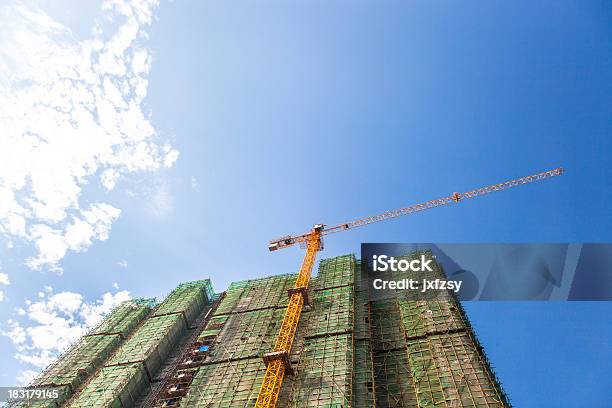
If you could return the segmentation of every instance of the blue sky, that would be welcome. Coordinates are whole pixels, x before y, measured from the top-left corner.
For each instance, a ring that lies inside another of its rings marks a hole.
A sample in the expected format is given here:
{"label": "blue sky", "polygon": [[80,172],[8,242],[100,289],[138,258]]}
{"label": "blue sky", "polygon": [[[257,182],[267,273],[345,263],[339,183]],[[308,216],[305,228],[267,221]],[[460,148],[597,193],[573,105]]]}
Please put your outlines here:
{"label": "blue sky", "polygon": [[[62,163],[75,161],[84,175],[55,187],[68,198],[77,184],[76,204],[33,188],[11,187],[24,208],[25,232],[8,229],[11,211],[4,209],[0,272],[9,276],[0,310],[4,333],[24,334],[24,343],[0,337],[2,384],[13,384],[21,371],[37,369],[28,358],[50,356],[61,344],[38,344],[27,328],[44,326],[36,319],[48,313],[65,331],[64,341],[82,330],[84,319],[94,318],[124,296],[163,296],[181,281],[210,277],[219,291],[235,280],[297,271],[302,253],[296,248],[269,254],[265,245],[271,238],[308,229],[314,222],[335,223],[560,166],[567,168],[563,177],[330,237],[322,257],[358,252],[360,242],[610,242],[612,233],[610,169],[612,96],[612,8],[607,2],[533,2],[448,4],[443,7],[423,2],[299,2],[261,1],[248,3],[179,1],[150,6],[152,20],[117,8],[103,12],[99,3],[38,1],[27,7],[16,3],[3,7],[0,18],[16,21],[12,36],[24,27],[50,42],[36,54],[20,55],[14,43],[0,43],[4,61],[15,61],[11,68],[46,63],[45,48],[76,57],[75,49],[90,49],[95,58],[110,62],[92,67],[97,113],[108,100],[116,113],[124,109],[103,82],[109,76],[124,100],[139,108],[124,119],[105,122],[96,112],[93,123],[78,121],[82,135],[120,132],[125,138],[91,151],[84,147],[74,157],[55,152]],[[467,304],[467,309],[511,400],[519,407],[598,407],[611,396],[606,379],[612,352],[602,339],[610,339],[610,303],[482,303]],[[19,88],[12,76],[1,76],[3,102],[39,82],[47,87],[55,81],[35,71],[19,71]],[[27,207],[33,198],[45,204],[43,210],[64,210],[65,218]],[[135,27],[139,34],[128,42],[111,41],[130,31],[121,27]],[[62,247],[40,245],[48,235],[62,237]],[[66,87],[76,95],[68,100],[86,105],[73,81]],[[121,162],[105,155],[109,145],[113,152],[129,152]],[[101,50],[89,42],[95,22]],[[14,170],[7,165],[0,177],[5,185]],[[51,66],[63,76],[64,57]],[[51,225],[56,235],[32,226]],[[147,150],[138,150],[141,140],[147,140]],[[44,181],[43,173],[24,170]]]}

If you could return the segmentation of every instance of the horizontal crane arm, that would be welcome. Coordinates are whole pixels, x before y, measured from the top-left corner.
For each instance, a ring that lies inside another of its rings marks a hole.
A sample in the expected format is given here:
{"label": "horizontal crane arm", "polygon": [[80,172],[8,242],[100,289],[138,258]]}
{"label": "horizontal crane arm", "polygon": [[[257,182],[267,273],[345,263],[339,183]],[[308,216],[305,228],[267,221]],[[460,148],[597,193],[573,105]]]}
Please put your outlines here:
{"label": "horizontal crane arm", "polygon": [[[390,211],[356,220],[330,227],[320,225],[322,236],[347,230],[394,218],[445,205],[503,190],[529,183],[546,179],[563,174],[564,170],[562,167],[551,170],[489,186],[462,193],[455,193],[450,196]],[[270,241],[268,248],[272,251],[283,248],[306,242],[310,232],[293,236],[286,236]]]}

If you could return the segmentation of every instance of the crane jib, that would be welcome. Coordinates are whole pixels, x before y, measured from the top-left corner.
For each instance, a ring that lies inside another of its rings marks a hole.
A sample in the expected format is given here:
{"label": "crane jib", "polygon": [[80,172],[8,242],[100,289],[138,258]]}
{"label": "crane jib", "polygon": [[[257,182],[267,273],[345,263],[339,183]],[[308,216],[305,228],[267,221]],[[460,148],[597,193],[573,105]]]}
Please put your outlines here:
{"label": "crane jib", "polygon": [[[511,188],[525,184],[546,179],[563,174],[564,170],[562,167],[551,170],[489,186],[484,187],[461,193],[453,193],[453,195],[398,209],[371,216],[330,227],[324,226],[321,231],[321,235],[327,235],[378,222],[411,214],[417,212],[468,199]],[[298,243],[304,243],[311,232],[305,233],[293,236],[289,235],[270,241],[269,248],[271,251],[282,248],[288,247]]]}

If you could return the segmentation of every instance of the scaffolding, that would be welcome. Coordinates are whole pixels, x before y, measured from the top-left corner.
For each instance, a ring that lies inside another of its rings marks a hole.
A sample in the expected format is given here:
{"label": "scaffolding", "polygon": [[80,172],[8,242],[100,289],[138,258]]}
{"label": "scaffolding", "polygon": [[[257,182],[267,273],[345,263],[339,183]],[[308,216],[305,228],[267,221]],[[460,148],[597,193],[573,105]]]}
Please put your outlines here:
{"label": "scaffolding", "polygon": [[206,304],[211,303],[212,297],[209,293],[212,287],[209,280],[198,281],[183,283],[170,293],[154,312],[153,317],[178,314],[182,315],[187,326],[191,324],[203,310]]}
{"label": "scaffolding", "polygon": [[143,364],[148,378],[152,380],[153,376],[169,353],[171,349],[178,339],[186,333],[187,328],[181,314],[173,314],[169,315],[157,316],[149,318],[131,338],[125,342],[107,364],[107,366],[118,365],[122,365],[139,362]]}
{"label": "scaffolding", "polygon": [[301,322],[300,322],[306,333],[304,337],[308,338],[331,334],[340,334],[351,333],[353,328],[354,313],[353,302],[353,289],[351,284],[346,286],[336,287],[328,289],[321,289],[315,290],[311,296],[313,301],[313,311],[305,314]]}
{"label": "scaffolding", "polygon": [[313,289],[331,288],[339,286],[346,286],[354,283],[356,275],[357,261],[354,255],[350,254],[321,260],[319,266],[317,275],[312,284]]}
{"label": "scaffolding", "polygon": [[199,334],[208,323],[218,304],[224,295],[222,293],[220,297],[214,296],[212,304],[199,316],[191,333],[181,344],[174,354],[170,356],[164,367],[160,371],[148,395],[137,402],[136,407],[148,408],[155,407],[177,407],[181,405],[182,399],[188,392],[194,377],[207,355],[210,348],[210,343],[199,340]]}
{"label": "scaffolding", "polygon": [[361,286],[361,266],[358,264],[356,272],[355,289],[355,301],[354,354],[353,387],[353,406],[356,408],[372,408],[376,407],[375,378],[372,348],[371,305],[369,298],[367,287]]}
{"label": "scaffolding", "polygon": [[27,386],[30,388],[55,388],[59,394],[58,398],[24,403],[10,403],[13,407],[28,406],[53,407],[60,406],[82,387],[107,360],[123,341],[134,329],[151,311],[155,304],[155,299],[135,299],[121,303],[115,307],[103,321],[92,329],[64,352]]}
{"label": "scaffolding", "polygon": [[[103,367],[99,369],[67,403],[67,407],[78,408],[94,406],[98,407],[133,407],[141,396],[152,390],[151,384],[181,340],[186,336],[190,324],[195,322],[205,310],[209,301],[215,298],[209,279],[181,284],[174,290],[141,321],[133,329],[130,334],[122,343],[105,361]],[[100,337],[96,333],[101,330],[106,331],[127,326],[125,320],[111,315],[95,330],[87,338]]]}
{"label": "scaffolding", "polygon": [[233,360],[203,365],[197,372],[192,382],[187,395],[181,402],[181,407],[242,407],[253,406],[257,397],[257,394],[265,373],[265,365],[260,357],[237,360]]}
{"label": "scaffolding", "polygon": [[127,407],[132,406],[138,397],[148,386],[147,375],[141,362],[132,364],[103,367],[100,371],[89,383],[86,388],[68,403],[68,407],[73,408],[108,407]]}
{"label": "scaffolding", "polygon": [[[510,405],[498,381],[494,376],[482,348],[474,335],[464,310],[451,292],[445,291],[434,297],[429,294],[417,292],[399,291],[395,297],[370,302],[372,322],[372,343],[376,384],[376,401],[383,406],[412,408],[439,407],[475,407],[498,408]],[[430,278],[445,278],[443,268],[434,262]],[[398,272],[393,274],[395,279],[416,278],[415,272]],[[412,260],[424,255],[431,257],[431,252],[415,252],[401,258]]]}
{"label": "scaffolding", "polygon": [[265,351],[269,350],[282,319],[282,306],[286,302],[287,291],[292,285],[295,275],[282,275],[271,278],[242,281],[231,284],[213,315],[197,338],[198,342],[208,348],[206,357],[201,365],[194,369],[185,369],[178,374],[189,379],[189,386],[180,402],[180,406],[194,407],[198,406],[241,407],[254,405],[258,390],[265,372],[265,365],[261,357]]}
{"label": "scaffolding", "polygon": [[421,408],[417,402],[414,386],[411,377],[406,349],[399,349],[397,350],[385,350],[374,353],[374,369],[376,381],[376,404],[381,407],[400,408]]}
{"label": "scaffolding", "polygon": [[289,397],[289,402],[288,406],[297,408],[302,407],[352,407],[352,389],[353,339],[351,334],[341,334],[306,339],[302,347],[300,359],[296,369],[296,373],[291,385],[292,391]]}
{"label": "scaffolding", "polygon": [[229,315],[225,321],[224,327],[218,336],[216,342],[221,347],[213,347],[209,355],[208,362],[221,362],[229,358],[234,359],[254,358],[260,356],[269,349],[273,342],[276,327],[277,329],[278,318],[275,314],[275,308],[245,312]]}
{"label": "scaffolding", "polygon": [[[153,300],[140,300],[120,305],[99,325],[94,328],[33,382],[32,387],[52,386],[61,390],[62,397],[55,400],[41,400],[27,406],[44,407],[174,407],[240,408],[254,406],[266,371],[265,355],[274,345],[297,274],[233,282],[225,293],[215,295],[209,280],[182,283],[157,306]],[[498,408],[510,406],[459,302],[448,292],[434,298],[407,296],[403,291],[385,299],[372,299],[365,270],[353,254],[322,260],[310,287],[303,295],[308,302],[301,315],[291,352],[284,357],[289,369],[279,394],[278,407],[359,408],[389,407],[400,408],[463,407]],[[443,276],[444,271],[436,264],[434,274]],[[418,257],[423,252],[415,252],[408,257]]]}
{"label": "scaffolding", "polygon": [[339,257],[321,260],[317,275],[313,280],[309,295],[313,306],[302,314],[292,354],[292,362],[295,366],[295,375],[285,379],[285,392],[281,391],[279,406],[300,407],[306,406],[319,407],[351,407],[353,403],[354,330],[355,322],[355,303],[354,288],[355,272],[357,263],[353,254]]}
{"label": "scaffolding", "polygon": [[[199,335],[197,340],[209,347],[204,363],[196,369],[182,372],[183,378],[189,378],[189,386],[180,402],[180,406],[233,407],[254,406],[265,371],[265,365],[261,357],[272,348],[275,336],[282,322],[289,290],[294,284],[297,275],[282,275],[274,277],[235,282],[231,284],[213,315]],[[280,406],[303,406],[305,400],[300,391],[302,384],[310,383],[314,394],[307,398],[312,404],[315,393],[321,406],[335,406],[339,395],[344,395],[343,406],[350,406],[351,395],[352,369],[353,286],[355,263],[355,256],[346,256],[324,262],[307,296],[311,302],[312,310],[306,309],[302,315],[293,349],[289,359],[296,367],[295,375],[287,380],[280,397]],[[321,367],[321,356],[328,359],[327,364]],[[319,384],[318,389],[312,388],[313,383]],[[334,360],[328,360],[335,352]],[[340,382],[339,375],[346,377]]]}
{"label": "scaffolding", "polygon": [[499,392],[494,385],[470,336],[464,332],[458,332],[445,335],[435,335],[425,338],[409,342],[407,350],[409,364],[416,391],[416,396],[420,406],[467,407],[501,407],[503,402]]}
{"label": "scaffolding", "polygon": [[88,335],[120,334],[122,338],[126,338],[128,334],[132,332],[136,325],[146,317],[156,305],[156,300],[153,298],[142,298],[124,302],[119,305],[97,326],[90,331]]}

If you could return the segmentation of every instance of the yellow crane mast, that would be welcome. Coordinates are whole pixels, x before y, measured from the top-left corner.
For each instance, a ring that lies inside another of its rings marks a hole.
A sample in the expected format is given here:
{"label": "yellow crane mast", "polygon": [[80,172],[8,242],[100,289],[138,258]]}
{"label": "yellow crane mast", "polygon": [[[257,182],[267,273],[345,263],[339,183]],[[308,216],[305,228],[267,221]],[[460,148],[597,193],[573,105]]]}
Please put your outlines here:
{"label": "yellow crane mast", "polygon": [[449,196],[419,204],[394,210],[329,227],[323,224],[317,224],[310,231],[297,235],[283,237],[270,241],[268,248],[271,251],[299,244],[306,248],[306,253],[294,286],[289,292],[290,299],[273,351],[262,356],[267,368],[256,403],[256,408],[274,408],[277,403],[284,376],[292,373],[290,362],[290,353],[303,306],[308,302],[307,290],[316,258],[316,252],[322,249],[322,236],[347,230],[437,207],[484,195],[560,175],[564,172],[563,167],[551,170],[462,193],[456,192]]}

